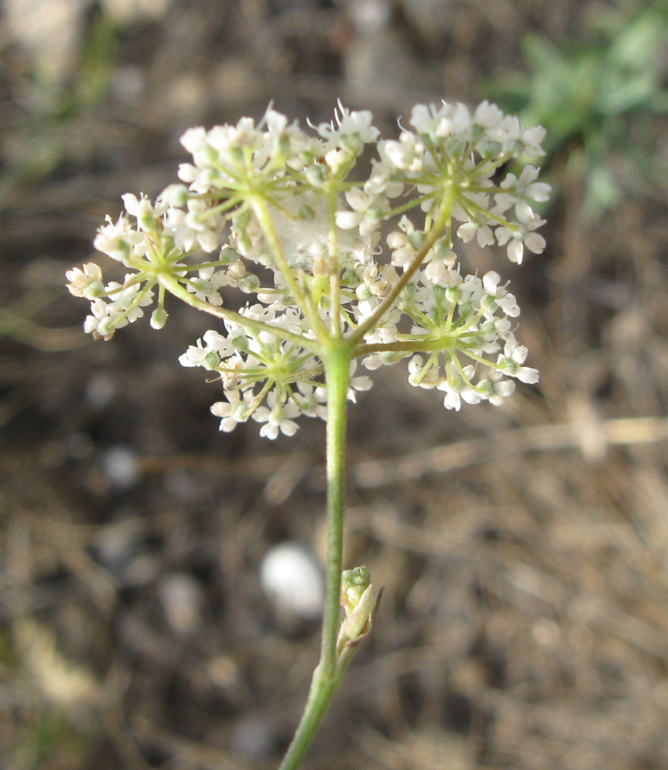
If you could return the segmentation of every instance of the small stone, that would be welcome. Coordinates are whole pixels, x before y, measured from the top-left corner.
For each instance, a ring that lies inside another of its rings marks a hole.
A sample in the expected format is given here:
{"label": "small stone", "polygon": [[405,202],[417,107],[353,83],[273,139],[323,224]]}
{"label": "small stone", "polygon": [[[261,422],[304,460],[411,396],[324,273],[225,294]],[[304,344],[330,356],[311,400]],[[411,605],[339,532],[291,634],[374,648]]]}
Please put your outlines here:
{"label": "small stone", "polygon": [[198,583],[191,575],[184,573],[173,573],[163,577],[158,588],[158,592],[167,621],[173,630],[180,634],[190,634],[198,628],[201,622],[201,609],[203,601],[202,589]]}
{"label": "small stone", "polygon": [[113,487],[122,490],[127,490],[134,486],[138,479],[139,472],[136,453],[129,448],[120,446],[111,448],[104,453],[102,464],[103,470],[107,478]]}
{"label": "small stone", "polygon": [[325,591],[323,569],[311,551],[294,542],[284,542],[272,548],[266,555],[261,566],[261,581],[263,589],[268,597],[274,604],[279,613],[284,613],[308,620],[316,620],[321,617]]}

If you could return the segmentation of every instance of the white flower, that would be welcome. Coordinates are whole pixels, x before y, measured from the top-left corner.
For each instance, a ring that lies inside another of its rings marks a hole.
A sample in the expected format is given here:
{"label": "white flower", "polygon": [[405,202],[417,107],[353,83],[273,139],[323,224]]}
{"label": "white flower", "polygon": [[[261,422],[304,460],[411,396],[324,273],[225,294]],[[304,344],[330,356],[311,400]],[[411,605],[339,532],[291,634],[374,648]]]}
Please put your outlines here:
{"label": "white flower", "polygon": [[522,201],[515,206],[515,212],[518,219],[518,223],[511,223],[507,226],[501,226],[496,229],[497,243],[502,246],[508,244],[507,253],[510,261],[521,265],[524,252],[524,246],[533,253],[539,254],[543,252],[546,242],[543,236],[532,231],[545,224],[545,220],[539,218],[526,202]]}
{"label": "white flower", "polygon": [[126,274],[124,285],[113,281],[104,288],[104,294],[112,299],[107,303],[101,298],[95,298],[91,303],[91,314],[86,317],[84,324],[84,331],[105,339],[111,339],[116,329],[126,326],[144,315],[143,308],[152,303],[153,299],[153,292],[144,288],[141,283],[133,283],[134,276]]}
{"label": "white flower", "polygon": [[192,293],[199,299],[205,301],[214,306],[221,306],[224,302],[218,291],[221,287],[231,284],[231,282],[227,273],[222,270],[217,270],[213,267],[209,267],[198,270],[198,278],[191,278],[186,284],[187,290]]}
{"label": "white flower", "polygon": [[356,393],[359,392],[368,391],[373,385],[373,380],[367,376],[353,376],[357,367],[357,361],[351,361],[350,372],[349,387],[347,393],[347,399],[352,402],[356,402]]}
{"label": "white flower", "polygon": [[501,183],[501,187],[508,192],[495,194],[496,211],[505,211],[512,205],[528,198],[538,202],[546,202],[549,198],[551,188],[549,184],[535,181],[539,173],[538,169],[531,165],[527,165],[521,172],[519,179],[510,172]]}
{"label": "white flower", "polygon": [[110,282],[105,288],[107,294],[113,301],[108,304],[108,313],[119,318],[118,329],[122,325],[133,322],[144,315],[143,307],[150,305],[153,300],[153,291],[144,292],[141,283],[132,283],[134,276],[130,274],[125,276],[125,283]]}
{"label": "white flower", "polygon": [[[191,163],[183,163],[178,166],[177,174],[179,178],[184,182],[191,184],[195,183],[200,174],[199,168]],[[206,190],[201,190],[201,192],[206,192]]]}
{"label": "white flower", "polygon": [[228,400],[214,403],[210,409],[211,413],[222,419],[218,430],[224,432],[231,432],[239,423],[246,422],[251,412],[252,406],[252,393],[246,393],[241,396],[238,390],[230,390],[225,393]]}
{"label": "white flower", "polygon": [[416,254],[416,246],[419,241],[421,233],[416,233],[413,223],[404,215],[399,222],[400,231],[393,231],[387,237],[388,246],[392,249],[391,265],[406,269],[412,261]]}
{"label": "white flower", "polygon": [[523,153],[529,158],[539,157],[545,154],[541,145],[546,135],[546,129],[542,126],[537,126],[523,131],[521,137],[524,144]]}
{"label": "white flower", "polygon": [[[291,169],[300,170],[309,168],[308,155],[319,157],[324,153],[324,143],[320,140],[306,134],[298,125],[296,121],[289,125],[287,117],[272,109],[268,109],[260,125],[266,126],[263,136],[263,148],[257,153],[256,162],[260,165],[267,159],[282,159]],[[310,168],[315,168],[311,164]]]}
{"label": "white flower", "polygon": [[528,384],[536,384],[539,380],[539,373],[537,369],[522,366],[528,354],[527,348],[517,344],[516,340],[513,338],[507,341],[504,347],[504,353],[498,357],[497,365],[502,372]]}
{"label": "white flower", "polygon": [[441,380],[438,367],[430,365],[425,367],[423,359],[421,355],[414,355],[410,360],[408,364],[409,378],[409,383],[415,387],[420,387],[426,389],[431,389],[437,387]]}
{"label": "white flower", "polygon": [[[392,170],[391,164],[384,162],[375,162],[373,166],[372,171],[363,188],[365,193],[376,196],[383,195],[388,198],[398,197],[403,192],[404,186],[402,183],[391,180]],[[379,151],[381,151],[381,147],[383,143],[379,143]]]}
{"label": "white flower", "polygon": [[168,207],[173,207],[178,208],[184,206],[189,198],[189,192],[187,186],[180,184],[172,184],[163,190],[158,199]]}
{"label": "white flower", "polygon": [[[235,416],[235,403],[229,402],[217,402],[212,405],[210,410],[213,415],[222,419],[218,429],[223,432],[232,432],[239,422]],[[231,393],[238,393],[235,391],[231,391]]]}
{"label": "white flower", "polygon": [[337,225],[340,229],[349,230],[358,227],[361,236],[369,235],[378,228],[382,217],[382,210],[388,208],[387,203],[383,204],[376,196],[372,196],[355,187],[345,193],[345,198],[352,211],[337,211],[335,216]]}
{"label": "white flower", "polygon": [[300,412],[299,408],[294,403],[289,401],[282,404],[277,403],[276,391],[272,389],[267,398],[267,402],[270,408],[262,406],[257,408],[253,413],[252,417],[255,421],[264,423],[260,431],[260,435],[273,440],[277,438],[280,432],[287,436],[291,436],[295,434],[299,426],[292,418],[299,416]]}
{"label": "white flower", "polygon": [[431,260],[426,266],[424,272],[426,278],[433,283],[443,286],[447,284],[451,272],[451,268],[445,261],[439,260]]}
{"label": "white flower", "polygon": [[210,215],[206,202],[196,198],[192,198],[187,201],[187,211],[177,208],[168,208],[164,220],[164,226],[166,230],[172,233],[176,246],[186,252],[193,251],[199,248],[208,253],[215,251],[219,246],[219,227],[216,217]]}
{"label": "white flower", "polygon": [[517,304],[515,296],[507,292],[504,287],[499,285],[500,279],[499,274],[494,271],[489,271],[482,279],[484,289],[487,295],[487,300],[493,300],[486,310],[485,315],[489,318],[493,317],[494,312],[497,306],[504,312],[506,316],[515,317],[520,316],[520,309]]}
{"label": "white flower", "polygon": [[206,369],[213,370],[217,368],[223,358],[230,356],[234,353],[234,347],[231,339],[222,335],[214,330],[209,330],[204,335],[202,339],[197,341],[197,345],[189,347],[186,352],[178,359],[180,364],[185,367],[201,366]]}
{"label": "white flower", "polygon": [[471,124],[470,112],[466,106],[460,103],[454,105],[444,102],[440,106],[432,105],[418,105],[414,106],[411,114],[410,123],[416,130],[420,134],[428,135],[435,139],[445,138],[453,134],[460,134],[466,132]]}
{"label": "white flower", "polygon": [[114,328],[110,323],[111,319],[109,315],[109,305],[101,299],[96,299],[91,304],[91,315],[87,316],[84,322],[84,331],[107,339],[113,336]]}
{"label": "white flower", "polygon": [[400,134],[399,140],[387,140],[379,143],[378,150],[382,160],[391,166],[399,170],[411,172],[419,172],[423,168],[425,148],[421,140],[415,134],[405,131]]}
{"label": "white flower", "polygon": [[500,379],[501,375],[499,372],[489,371],[489,376],[481,380],[477,383],[477,387],[483,398],[489,401],[492,405],[497,406],[501,405],[515,390],[515,383],[511,380],[506,380]]}
{"label": "white flower", "polygon": [[478,243],[482,248],[494,244],[494,236],[490,227],[482,221],[475,221],[469,220],[460,226],[457,231],[457,235],[463,242],[467,243],[472,240],[475,235]]}
{"label": "white flower", "polygon": [[293,394],[296,402],[297,402],[302,413],[307,416],[312,417],[319,417],[325,420],[327,415],[326,402],[326,388],[319,386],[315,386],[309,383],[303,382],[297,382],[297,390],[299,395]]}
{"label": "white flower", "polygon": [[512,148],[515,142],[520,139],[521,131],[519,120],[516,116],[504,116],[497,124],[487,130],[487,137],[499,143],[504,151]]}
{"label": "white flower", "polygon": [[81,267],[84,269],[74,268],[66,272],[66,276],[69,282],[67,287],[72,295],[85,298],[91,300],[102,297],[105,293],[102,281],[102,272],[100,267],[94,263],[86,263]]}
{"label": "white flower", "polygon": [[127,216],[121,215],[117,223],[113,223],[111,219],[107,216],[107,224],[100,227],[93,243],[95,249],[105,254],[116,261],[125,262],[130,255],[145,238],[144,234],[138,232],[132,228]]}
{"label": "white flower", "polygon": [[198,155],[204,159],[206,157],[207,137],[206,129],[202,127],[194,127],[188,129],[181,137],[180,142],[187,152],[193,155]]}
{"label": "white flower", "polygon": [[475,372],[475,367],[472,365],[464,367],[461,374],[451,368],[447,377],[441,379],[437,386],[437,389],[445,392],[444,403],[445,408],[457,411],[461,410],[461,401],[471,404],[479,403],[482,399],[481,395],[470,384]]}
{"label": "white flower", "polygon": [[497,127],[503,118],[503,111],[496,105],[484,100],[475,110],[473,118],[473,123],[482,127],[487,130],[491,130]]}
{"label": "white flower", "polygon": [[[330,147],[345,143],[345,137],[355,137],[363,143],[375,142],[379,134],[379,130],[372,125],[373,116],[371,112],[367,110],[351,112],[338,101],[338,110],[335,114],[335,121],[328,123],[321,123],[317,128],[318,134],[327,142]],[[336,129],[333,123],[336,122]]]}
{"label": "white flower", "polygon": [[129,193],[121,196],[127,213],[132,216],[137,220],[137,225],[141,231],[152,231],[157,229],[158,225],[158,219],[167,206],[164,202],[160,201],[155,205],[142,193],[139,199],[134,195]]}

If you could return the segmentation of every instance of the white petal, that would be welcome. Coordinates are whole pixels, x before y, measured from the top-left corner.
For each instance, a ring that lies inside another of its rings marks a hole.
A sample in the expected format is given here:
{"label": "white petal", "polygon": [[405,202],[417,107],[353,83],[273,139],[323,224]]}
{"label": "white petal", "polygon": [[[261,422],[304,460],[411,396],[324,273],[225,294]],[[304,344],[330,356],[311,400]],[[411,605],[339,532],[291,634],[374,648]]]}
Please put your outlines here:
{"label": "white petal", "polygon": [[509,260],[517,264],[521,264],[523,257],[523,243],[518,240],[514,239],[509,243],[507,251]]}

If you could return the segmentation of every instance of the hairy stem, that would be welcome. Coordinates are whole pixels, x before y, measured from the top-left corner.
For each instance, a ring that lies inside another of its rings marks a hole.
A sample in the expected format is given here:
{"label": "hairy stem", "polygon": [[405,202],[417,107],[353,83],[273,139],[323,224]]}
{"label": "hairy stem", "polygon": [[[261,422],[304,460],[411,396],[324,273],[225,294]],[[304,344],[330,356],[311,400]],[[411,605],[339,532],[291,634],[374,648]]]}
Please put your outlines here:
{"label": "hairy stem", "polygon": [[277,266],[295,300],[308,320],[317,338],[322,342],[327,338],[327,331],[321,318],[304,292],[287,260],[273,223],[266,201],[260,199],[253,202],[253,210],[261,227]]}
{"label": "hairy stem", "polygon": [[320,350],[320,346],[318,342],[302,335],[298,335],[275,325],[265,323],[220,306],[215,306],[198,298],[194,293],[190,292],[176,279],[172,276],[167,274],[161,274],[157,280],[166,290],[190,306],[219,318],[232,321],[258,332],[266,331],[284,340],[289,341],[306,349],[316,352]]}
{"label": "hairy stem", "polygon": [[456,194],[451,191],[450,195],[444,196],[442,201],[434,224],[421,247],[417,252],[413,260],[408,266],[399,280],[370,317],[365,320],[349,337],[350,343],[358,343],[368,331],[372,330],[380,322],[383,317],[394,305],[395,301],[423,262],[431,249],[442,233],[456,200]]}
{"label": "hairy stem", "polygon": [[315,669],[305,710],[292,742],[278,770],[297,770],[313,740],[325,713],[342,679],[348,660],[341,665],[337,658],[337,641],[340,625],[340,601],[343,554],[343,529],[345,502],[345,464],[346,404],[351,357],[351,348],[341,340],[332,340],[324,357],[328,397],[327,402],[327,475],[328,555],[326,591],[320,661]]}

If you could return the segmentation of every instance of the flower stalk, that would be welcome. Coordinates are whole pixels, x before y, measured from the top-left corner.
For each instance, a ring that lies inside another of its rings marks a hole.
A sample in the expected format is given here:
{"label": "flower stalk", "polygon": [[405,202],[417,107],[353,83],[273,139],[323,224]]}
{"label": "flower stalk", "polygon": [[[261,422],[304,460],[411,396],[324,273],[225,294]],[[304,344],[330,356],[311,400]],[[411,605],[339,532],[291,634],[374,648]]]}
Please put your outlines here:
{"label": "flower stalk", "polygon": [[340,612],[343,553],[343,530],[345,507],[345,459],[346,405],[351,357],[349,345],[341,341],[333,345],[325,357],[325,374],[328,391],[326,448],[327,483],[328,553],[326,577],[326,590],[320,659],[313,676],[309,695],[303,716],[279,770],[296,770],[311,744],[327,709],[343,677],[346,667],[341,667],[337,644],[340,627]]}
{"label": "flower stalk", "polygon": [[340,342],[331,346],[325,358],[325,377],[328,391],[326,445],[327,498],[328,549],[326,579],[326,594],[321,651],[322,676],[326,680],[334,679],[336,672],[336,643],[339,627],[339,611],[341,588],[341,576],[343,568],[343,525],[345,509],[345,479],[347,396],[350,378],[351,354],[349,344]]}

